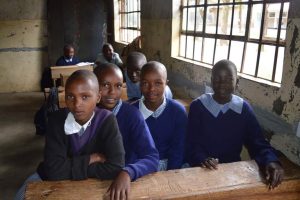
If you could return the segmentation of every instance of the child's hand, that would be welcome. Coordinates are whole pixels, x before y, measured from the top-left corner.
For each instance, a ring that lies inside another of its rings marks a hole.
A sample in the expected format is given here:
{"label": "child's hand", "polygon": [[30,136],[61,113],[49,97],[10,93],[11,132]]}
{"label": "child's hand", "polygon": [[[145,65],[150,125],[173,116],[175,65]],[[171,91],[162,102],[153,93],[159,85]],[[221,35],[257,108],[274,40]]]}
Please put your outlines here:
{"label": "child's hand", "polygon": [[113,182],[109,188],[107,192],[111,193],[110,194],[110,200],[124,200],[129,199],[130,188],[130,184],[131,180],[129,174],[125,171],[121,171],[118,176]]}
{"label": "child's hand", "polygon": [[284,176],[284,171],[280,164],[276,162],[270,162],[265,168],[266,178],[269,189],[273,189],[281,184],[282,180]]}
{"label": "child's hand", "polygon": [[212,158],[208,157],[210,158],[204,159],[206,160],[201,163],[201,167],[212,169],[216,169],[218,168],[218,164],[219,162],[218,158]]}
{"label": "child's hand", "polygon": [[102,154],[98,153],[94,153],[90,155],[90,160],[89,165],[97,162],[104,163],[106,161],[106,157]]}

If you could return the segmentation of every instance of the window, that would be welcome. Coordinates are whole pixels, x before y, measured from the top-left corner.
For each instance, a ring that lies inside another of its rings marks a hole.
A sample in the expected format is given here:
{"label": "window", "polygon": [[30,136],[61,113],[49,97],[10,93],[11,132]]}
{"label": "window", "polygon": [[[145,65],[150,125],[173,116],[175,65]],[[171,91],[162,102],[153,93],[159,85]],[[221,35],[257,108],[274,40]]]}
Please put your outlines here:
{"label": "window", "polygon": [[117,8],[115,11],[115,23],[115,37],[116,41],[118,41],[128,43],[132,42],[134,39],[140,35],[140,0],[115,0],[115,6],[113,7]]}
{"label": "window", "polygon": [[179,56],[189,59],[212,65],[222,59],[229,59],[235,63],[239,72],[254,77],[263,79],[277,83],[281,83],[287,23],[287,18],[289,7],[289,0],[181,0],[181,26],[179,46]]}

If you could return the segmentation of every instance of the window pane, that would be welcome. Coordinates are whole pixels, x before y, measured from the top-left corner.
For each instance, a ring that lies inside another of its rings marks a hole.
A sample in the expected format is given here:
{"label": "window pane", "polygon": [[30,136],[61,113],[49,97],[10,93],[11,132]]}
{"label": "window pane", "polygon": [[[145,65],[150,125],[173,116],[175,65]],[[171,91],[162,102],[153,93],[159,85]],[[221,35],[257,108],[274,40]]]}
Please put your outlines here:
{"label": "window pane", "polygon": [[271,40],[276,41],[279,24],[279,19],[280,9],[281,5],[279,3],[277,4],[266,4],[266,10],[264,23],[263,38],[265,40]]}
{"label": "window pane", "polygon": [[208,38],[204,38],[204,48],[202,48],[206,51],[203,51],[203,62],[205,62],[211,64],[212,64],[213,58],[214,49],[215,39]]}
{"label": "window pane", "polygon": [[186,36],[185,35],[181,35],[180,38],[180,50],[179,55],[183,57],[185,57],[185,53],[186,45],[185,46],[186,42]]}
{"label": "window pane", "polygon": [[247,43],[246,50],[245,60],[244,65],[243,71],[242,73],[248,74],[254,76],[255,74],[256,64],[258,49],[258,44],[252,43]]}
{"label": "window pane", "polygon": [[217,12],[217,7],[215,6],[208,6],[207,8],[206,25],[206,33],[216,33],[216,28]]}
{"label": "window pane", "polygon": [[195,8],[189,8],[188,11],[188,30],[190,31],[194,31],[195,23]]}
{"label": "window pane", "polygon": [[203,20],[204,8],[200,7],[201,8],[197,8],[196,13],[196,31],[203,31]]}
{"label": "window pane", "polygon": [[187,23],[186,25],[187,17],[187,9],[185,8],[183,9],[182,18],[182,30],[186,30],[186,27]]}
{"label": "window pane", "polygon": [[280,38],[281,40],[285,40],[286,38],[287,21],[289,7],[289,3],[284,3],[284,6],[282,18],[281,29]]}
{"label": "window pane", "polygon": [[214,4],[218,3],[218,0],[207,0],[207,3],[210,4]]}
{"label": "window pane", "polygon": [[234,64],[235,62],[236,68],[237,66],[237,71],[240,72],[242,62],[243,50],[244,46],[244,42],[234,41],[231,42],[230,54],[229,58]]}
{"label": "window pane", "polygon": [[249,30],[250,28],[250,38],[257,39],[259,39],[260,33],[261,24],[262,12],[262,4],[256,4],[254,5],[253,5],[252,9],[250,25]]}
{"label": "window pane", "polygon": [[197,4],[200,5],[204,4],[205,3],[204,0],[197,0]]}
{"label": "window pane", "polygon": [[281,83],[283,70],[284,54],[285,48],[283,47],[279,47],[278,52],[277,63],[275,77],[275,82]]}
{"label": "window pane", "polygon": [[203,41],[202,37],[196,37],[195,40],[195,46],[194,59],[198,61],[201,61],[202,45],[202,41]]}
{"label": "window pane", "polygon": [[232,0],[220,0],[220,3],[232,3],[234,1]]}
{"label": "window pane", "polygon": [[245,34],[246,20],[248,8],[247,5],[236,5],[234,8],[234,12],[233,29],[233,35],[239,35],[244,36]]}
{"label": "window pane", "polygon": [[190,5],[195,5],[196,4],[196,0],[189,0],[188,3]]}
{"label": "window pane", "polygon": [[275,46],[267,45],[263,45],[262,44],[261,49],[259,64],[258,73],[258,77],[270,80],[272,79],[272,75],[274,64]]}
{"label": "window pane", "polygon": [[227,59],[228,51],[229,41],[227,40],[222,40],[218,39],[217,42],[216,46],[216,50],[214,62],[215,63],[223,59]]}
{"label": "window pane", "polygon": [[187,38],[187,42],[186,57],[192,59],[193,59],[193,51],[194,37],[192,36],[188,36]]}
{"label": "window pane", "polygon": [[187,6],[187,1],[189,0],[182,0],[182,4],[183,6]]}
{"label": "window pane", "polygon": [[231,6],[225,5],[227,6],[220,6],[219,9],[219,16],[218,29],[218,33],[221,34],[226,34],[226,35],[230,34],[231,23],[232,13],[232,6]]}

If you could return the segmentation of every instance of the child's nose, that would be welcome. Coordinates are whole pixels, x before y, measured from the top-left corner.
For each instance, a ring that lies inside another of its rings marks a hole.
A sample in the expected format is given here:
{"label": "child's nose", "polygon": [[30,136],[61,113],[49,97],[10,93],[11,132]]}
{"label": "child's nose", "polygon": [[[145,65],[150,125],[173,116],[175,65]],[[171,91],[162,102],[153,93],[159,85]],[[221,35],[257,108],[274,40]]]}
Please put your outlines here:
{"label": "child's nose", "polygon": [[75,107],[77,108],[81,106],[82,102],[80,99],[75,99],[74,104]]}

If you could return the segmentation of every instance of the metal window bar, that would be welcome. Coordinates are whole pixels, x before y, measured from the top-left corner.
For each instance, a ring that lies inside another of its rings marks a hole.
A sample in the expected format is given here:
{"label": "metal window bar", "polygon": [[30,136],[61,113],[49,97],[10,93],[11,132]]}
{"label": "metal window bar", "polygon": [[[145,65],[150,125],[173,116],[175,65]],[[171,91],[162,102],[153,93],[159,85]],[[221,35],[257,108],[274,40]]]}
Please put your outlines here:
{"label": "metal window bar", "polygon": [[[216,19],[217,17],[216,24],[216,28],[215,32],[217,36],[218,34],[219,19],[219,15],[220,7],[219,9],[220,1],[221,0],[218,0],[217,9],[217,15]],[[211,64],[213,65],[215,61],[216,46],[217,42],[217,38],[215,38],[214,47],[213,55],[213,59]]]}
{"label": "metal window bar", "polygon": [[232,9],[231,24],[230,28],[230,32],[229,39],[230,37],[229,41],[228,50],[227,59],[229,59],[231,50],[232,33],[233,31],[234,15],[235,7],[235,0],[233,0]]}

